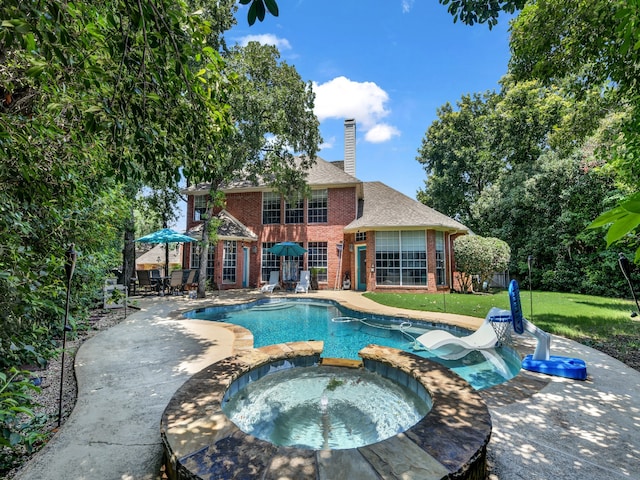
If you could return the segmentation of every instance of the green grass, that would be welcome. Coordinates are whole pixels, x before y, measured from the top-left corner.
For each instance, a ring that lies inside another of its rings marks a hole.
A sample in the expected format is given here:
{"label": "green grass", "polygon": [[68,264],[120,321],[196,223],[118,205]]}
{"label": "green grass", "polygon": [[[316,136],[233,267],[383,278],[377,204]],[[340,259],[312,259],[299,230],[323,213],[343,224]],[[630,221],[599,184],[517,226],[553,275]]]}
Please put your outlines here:
{"label": "green grass", "polygon": [[[522,306],[525,317],[547,332],[589,343],[597,342],[620,336],[628,338],[640,349],[640,315],[634,321],[629,314],[637,308],[634,302],[626,300],[577,294],[534,291],[531,295],[528,291],[521,291]],[[451,294],[365,293],[366,297],[381,304],[394,307],[416,310],[452,313],[484,318],[491,307],[509,309],[509,300],[506,290],[492,294]],[[531,304],[534,310],[531,314]]]}

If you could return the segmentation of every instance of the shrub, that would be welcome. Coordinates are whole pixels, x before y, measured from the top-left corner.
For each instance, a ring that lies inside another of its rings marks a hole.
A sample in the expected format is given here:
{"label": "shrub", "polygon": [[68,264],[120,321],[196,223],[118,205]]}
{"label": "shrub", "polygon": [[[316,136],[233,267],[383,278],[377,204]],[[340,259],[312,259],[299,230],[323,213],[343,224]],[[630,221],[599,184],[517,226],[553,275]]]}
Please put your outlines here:
{"label": "shrub", "polygon": [[499,239],[490,237],[483,237],[475,235],[465,235],[456,238],[453,243],[456,262],[456,269],[465,274],[478,276],[480,285],[488,282],[493,274],[497,272],[502,272],[507,269],[510,259],[510,249],[507,243]]}
{"label": "shrub", "polygon": [[[35,415],[34,410],[35,405],[29,393],[40,390],[32,383],[29,372],[12,368],[7,372],[0,372],[0,450],[8,450],[15,457],[22,451],[32,452],[34,446],[43,441],[47,436],[41,432],[40,419]],[[12,455],[6,455],[2,452],[0,464],[0,471],[11,468]]]}

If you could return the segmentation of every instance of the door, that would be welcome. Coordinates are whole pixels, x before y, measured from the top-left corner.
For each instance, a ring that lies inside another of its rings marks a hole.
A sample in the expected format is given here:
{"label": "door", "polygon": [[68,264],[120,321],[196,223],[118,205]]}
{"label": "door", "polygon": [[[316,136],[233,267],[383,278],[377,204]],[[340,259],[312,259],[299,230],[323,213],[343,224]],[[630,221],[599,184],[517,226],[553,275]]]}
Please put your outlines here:
{"label": "door", "polygon": [[249,288],[249,276],[250,272],[249,255],[249,247],[243,247],[243,264],[242,287],[245,288]]}
{"label": "door", "polygon": [[366,246],[357,246],[357,278],[356,287],[358,291],[365,291],[367,287],[366,282],[367,278],[366,253]]}

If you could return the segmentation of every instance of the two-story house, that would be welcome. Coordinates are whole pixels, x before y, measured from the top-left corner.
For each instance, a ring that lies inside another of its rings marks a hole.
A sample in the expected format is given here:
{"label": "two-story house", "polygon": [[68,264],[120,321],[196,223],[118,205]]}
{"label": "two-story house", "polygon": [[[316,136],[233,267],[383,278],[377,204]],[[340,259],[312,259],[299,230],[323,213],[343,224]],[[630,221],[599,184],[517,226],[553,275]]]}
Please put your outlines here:
{"label": "two-story house", "polygon": [[[348,119],[345,123],[345,159],[341,162],[328,162],[318,157],[307,175],[311,196],[292,205],[266,185],[239,183],[225,187],[226,205],[218,214],[221,221],[216,248],[211,250],[206,275],[223,288],[256,287],[267,281],[272,270],[280,270],[282,280],[296,280],[299,270],[310,270],[316,275],[319,289],[338,289],[344,286],[363,291],[407,291],[438,292],[457,288],[452,243],[456,236],[469,232],[464,225],[408,197],[380,182],[362,182],[355,177],[355,121]],[[187,195],[187,229],[192,235],[197,233],[205,208],[209,185],[196,185],[182,191]],[[267,250],[275,244],[284,241],[297,242],[308,251],[301,257],[277,257]],[[189,245],[185,245],[186,262],[191,269],[199,266],[198,257]]]}

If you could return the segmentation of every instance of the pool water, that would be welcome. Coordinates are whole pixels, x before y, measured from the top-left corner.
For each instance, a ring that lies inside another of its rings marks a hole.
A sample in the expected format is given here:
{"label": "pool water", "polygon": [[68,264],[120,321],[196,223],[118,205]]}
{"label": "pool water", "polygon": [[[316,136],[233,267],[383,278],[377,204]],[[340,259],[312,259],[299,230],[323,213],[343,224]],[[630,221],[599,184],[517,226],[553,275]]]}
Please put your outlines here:
{"label": "pool water", "polygon": [[[485,352],[473,351],[458,360],[446,360],[416,345],[415,338],[434,328],[419,321],[364,313],[348,309],[330,301],[323,302],[300,299],[284,299],[280,300],[263,300],[241,305],[216,307],[194,310],[185,314],[186,318],[192,318],[227,322],[245,327],[253,333],[255,348],[267,345],[298,341],[319,340],[324,341],[323,357],[358,359],[358,351],[371,343],[400,349],[434,360],[452,370],[467,381],[478,391],[504,382],[514,377],[520,371],[520,357],[509,347],[499,347]],[[451,328],[452,332],[458,335],[469,334],[464,330]],[[439,324],[436,328],[449,328]]]}
{"label": "pool water", "polygon": [[356,448],[378,442],[405,431],[414,425],[430,411],[431,405],[408,388],[372,372],[342,368],[319,366],[321,367],[291,368],[267,375],[251,383],[227,399],[222,408],[225,414],[243,431],[276,445],[319,450]]}

